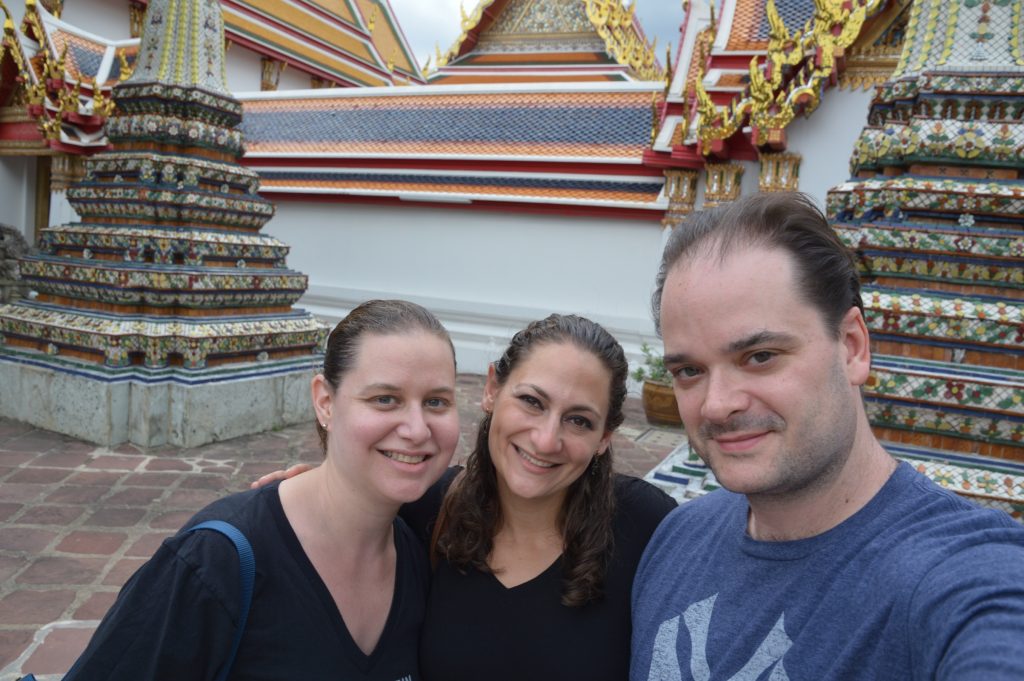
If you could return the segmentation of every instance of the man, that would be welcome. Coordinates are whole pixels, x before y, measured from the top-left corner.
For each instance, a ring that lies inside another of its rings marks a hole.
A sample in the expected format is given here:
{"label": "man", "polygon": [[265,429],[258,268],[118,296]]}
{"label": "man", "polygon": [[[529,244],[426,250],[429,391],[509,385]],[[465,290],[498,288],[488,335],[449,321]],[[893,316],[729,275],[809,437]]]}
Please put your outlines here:
{"label": "man", "polygon": [[869,375],[870,351],[854,261],[811,200],[799,194],[765,194],[697,215],[673,232],[665,250],[652,303],[689,442],[725,488],[681,506],[664,520],[649,544],[634,583],[631,680],[781,681],[788,679],[1024,679],[1024,530],[1003,513],[979,508],[932,484],[908,465],[892,458],[872,435],[859,391]]}

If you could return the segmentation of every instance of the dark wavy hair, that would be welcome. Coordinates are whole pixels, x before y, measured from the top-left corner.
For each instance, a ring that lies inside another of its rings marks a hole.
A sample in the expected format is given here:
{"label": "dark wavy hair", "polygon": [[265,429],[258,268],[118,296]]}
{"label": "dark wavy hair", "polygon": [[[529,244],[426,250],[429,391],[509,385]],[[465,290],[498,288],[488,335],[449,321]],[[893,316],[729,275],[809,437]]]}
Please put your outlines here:
{"label": "dark wavy hair", "polygon": [[853,306],[863,311],[859,277],[853,252],[845,246],[812,199],[805,194],[794,192],[756,194],[722,206],[692,214],[682,225],[674,229],[665,246],[651,303],[653,317],[659,334],[663,291],[668,274],[678,263],[700,256],[716,256],[722,260],[734,251],[744,247],[778,248],[789,254],[795,264],[798,292],[807,303],[818,309],[826,327],[832,334],[838,336],[842,319]]}
{"label": "dark wavy hair", "polygon": [[[359,305],[337,324],[328,337],[324,359],[323,374],[332,391],[336,392],[344,376],[354,365],[364,336],[400,334],[420,331],[432,334],[447,342],[452,351],[454,362],[455,352],[448,332],[433,314],[418,304],[401,300],[370,300]],[[325,456],[327,449],[327,431],[317,420],[315,425]]]}
{"label": "dark wavy hair", "polygon": [[[613,454],[610,446],[604,454],[596,457],[582,475],[570,485],[558,520],[564,543],[562,603],[567,606],[581,606],[601,598],[607,564],[613,548],[612,520],[614,505],[612,470]],[[451,487],[443,503],[432,549],[458,569],[491,572],[487,559],[493,548],[493,538],[502,525],[502,519],[496,474],[488,444],[492,415],[486,414],[480,425],[475,446],[467,461],[465,470]],[[583,317],[554,314],[542,320],[533,322],[515,335],[501,358],[494,363],[495,379],[502,386],[516,367],[529,358],[531,352],[541,345],[567,343],[595,356],[607,370],[610,378],[609,408],[604,430],[613,431],[622,423],[628,364],[621,346],[603,327]]]}

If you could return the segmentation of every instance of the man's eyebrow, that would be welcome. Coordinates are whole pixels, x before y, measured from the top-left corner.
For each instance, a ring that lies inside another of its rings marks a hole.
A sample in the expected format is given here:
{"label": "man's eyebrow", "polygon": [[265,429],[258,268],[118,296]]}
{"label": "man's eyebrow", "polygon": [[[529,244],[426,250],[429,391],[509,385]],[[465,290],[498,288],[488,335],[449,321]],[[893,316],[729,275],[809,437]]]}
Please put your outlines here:
{"label": "man's eyebrow", "polygon": [[765,344],[791,345],[796,342],[796,337],[791,334],[780,332],[775,332],[764,330],[734,341],[726,346],[726,351],[729,353],[741,352],[750,348]]}
{"label": "man's eyebrow", "polygon": [[[734,354],[764,344],[791,345],[797,341],[795,335],[779,332],[775,332],[764,330],[732,342],[725,346],[724,351],[728,354]],[[681,353],[671,353],[664,355],[663,360],[667,366],[672,366],[686,364],[694,361],[689,354]]]}

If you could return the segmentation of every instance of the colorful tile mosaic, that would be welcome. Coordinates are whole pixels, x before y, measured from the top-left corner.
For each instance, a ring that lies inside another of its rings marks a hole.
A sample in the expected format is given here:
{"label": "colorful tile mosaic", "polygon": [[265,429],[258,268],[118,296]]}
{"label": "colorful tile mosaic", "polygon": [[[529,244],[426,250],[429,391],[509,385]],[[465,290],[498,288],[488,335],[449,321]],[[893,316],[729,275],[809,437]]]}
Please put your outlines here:
{"label": "colorful tile mosaic", "polygon": [[[1024,374],[1016,360],[1024,354],[1024,269],[1019,265],[1024,254],[1024,181],[1019,170],[1024,164],[1024,64],[1020,49],[1020,3],[914,1],[899,64],[890,81],[879,87],[851,159],[851,168],[858,176],[829,192],[827,210],[841,238],[855,250],[863,274],[871,280],[900,283],[899,289],[875,285],[864,288],[866,324],[892,355],[876,355],[865,395],[870,420],[881,432],[895,438],[909,437],[947,448],[982,451],[1024,462]],[[920,469],[941,484],[1019,516],[1024,506],[1019,482],[1023,469],[1005,477],[960,461],[945,461],[943,452],[921,458]],[[899,358],[941,357],[949,361]]]}
{"label": "colorful tile mosaic", "polygon": [[887,335],[895,335],[949,342],[965,347],[972,345],[994,346],[1007,351],[1021,352],[1024,339],[1024,302],[1010,302],[981,299],[966,299],[927,292],[923,293],[895,292],[866,286],[862,291],[866,322],[871,332]]}
{"label": "colorful tile mosaic", "polygon": [[878,223],[838,224],[836,228],[841,239],[852,249],[912,251],[995,257],[1024,257],[1024,234],[1010,229],[973,229],[966,227],[957,230],[948,224],[932,224],[916,222],[912,224],[882,224]]}
{"label": "colorful tile mosaic", "polygon": [[17,351],[40,350],[43,358],[61,356],[102,363],[109,369],[129,372],[140,361],[149,369],[178,365],[185,371],[203,371],[212,364],[276,361],[320,352],[327,328],[306,312],[290,309],[306,289],[307,277],[286,268],[287,245],[258,232],[275,212],[271,203],[257,194],[259,175],[237,163],[242,153],[241,104],[226,91],[223,67],[224,39],[220,4],[215,0],[197,0],[185,3],[150,0],[138,63],[131,77],[112,91],[117,107],[108,127],[112,149],[87,160],[85,177],[67,190],[68,199],[83,222],[42,230],[39,252],[19,259],[20,276],[38,293],[38,302],[25,301],[0,308],[0,341]]}

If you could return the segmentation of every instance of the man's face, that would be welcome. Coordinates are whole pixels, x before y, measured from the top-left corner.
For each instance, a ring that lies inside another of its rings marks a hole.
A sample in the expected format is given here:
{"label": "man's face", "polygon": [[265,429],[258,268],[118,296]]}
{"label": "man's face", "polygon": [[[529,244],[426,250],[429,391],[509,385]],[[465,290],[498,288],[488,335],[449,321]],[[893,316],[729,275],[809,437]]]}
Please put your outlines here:
{"label": "man's face", "polygon": [[667,277],[662,298],[661,320],[667,367],[672,373],[679,409],[692,446],[728,490],[749,495],[798,494],[829,483],[843,467],[852,448],[857,424],[858,386],[867,374],[855,357],[861,328],[859,311],[853,309],[844,317],[840,337],[826,329],[821,313],[798,296],[794,264],[785,251],[760,247],[742,247],[720,260],[713,254],[678,263]]}

